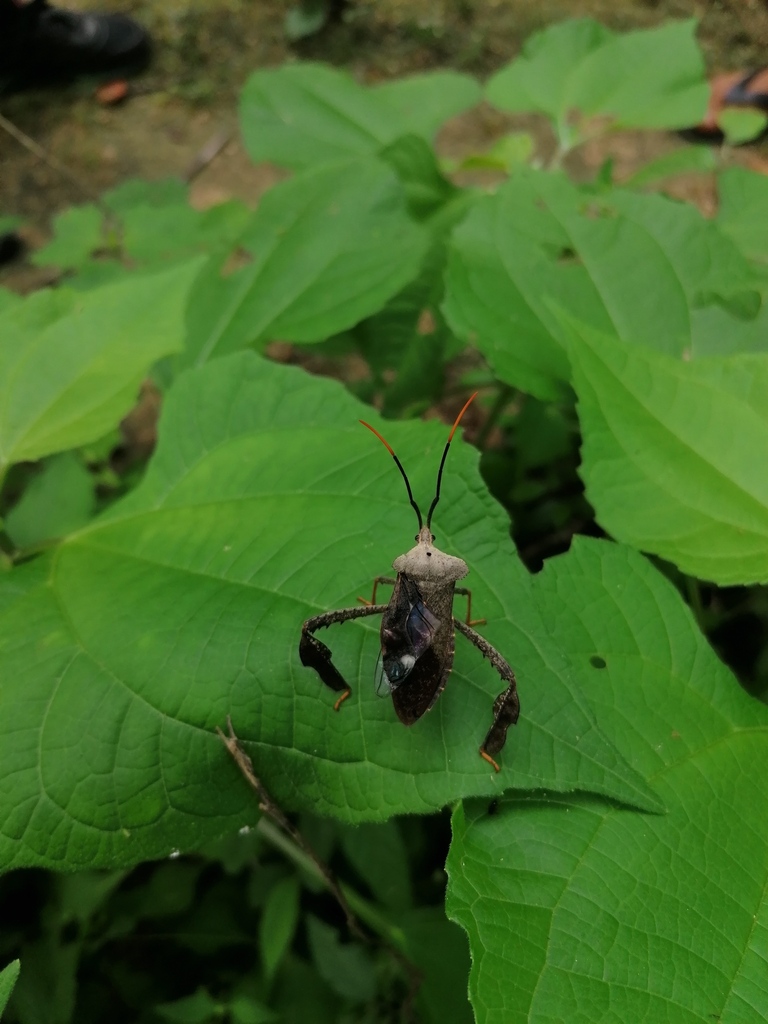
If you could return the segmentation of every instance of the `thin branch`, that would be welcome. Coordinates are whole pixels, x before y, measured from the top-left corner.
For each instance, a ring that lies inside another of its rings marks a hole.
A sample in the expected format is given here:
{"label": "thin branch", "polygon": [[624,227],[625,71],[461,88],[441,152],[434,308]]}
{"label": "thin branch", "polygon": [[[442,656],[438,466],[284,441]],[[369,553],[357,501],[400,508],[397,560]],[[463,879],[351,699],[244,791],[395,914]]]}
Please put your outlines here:
{"label": "thin branch", "polygon": [[414,1000],[423,979],[422,973],[404,954],[398,946],[402,943],[401,933],[384,924],[379,916],[375,914],[359,897],[341,884],[330,868],[315,852],[303,836],[274,801],[256,774],[251,760],[243,748],[233,728],[230,716],[226,716],[229,736],[217,727],[216,731],[248,783],[258,796],[260,810],[296,845],[291,853],[280,839],[279,832],[273,831],[271,827],[260,829],[269,839],[279,845],[295,863],[316,873],[324,882],[342,909],[350,932],[363,943],[371,945],[373,940],[365,931],[350,904],[355,901],[361,916],[368,916],[372,927],[378,930],[386,930],[383,944],[405,972],[409,981],[409,988],[403,1005],[401,1019],[406,1022],[412,1019]]}
{"label": "thin branch", "polygon": [[348,928],[362,942],[369,943],[370,939],[350,907],[338,881],[332,871],[315,852],[303,836],[273,800],[260,780],[255,774],[251,759],[246,753],[234,731],[229,715],[227,719],[228,737],[217,726],[217,732],[246,780],[259,797],[259,809],[271,819],[282,831],[286,833],[311,861],[344,912]]}

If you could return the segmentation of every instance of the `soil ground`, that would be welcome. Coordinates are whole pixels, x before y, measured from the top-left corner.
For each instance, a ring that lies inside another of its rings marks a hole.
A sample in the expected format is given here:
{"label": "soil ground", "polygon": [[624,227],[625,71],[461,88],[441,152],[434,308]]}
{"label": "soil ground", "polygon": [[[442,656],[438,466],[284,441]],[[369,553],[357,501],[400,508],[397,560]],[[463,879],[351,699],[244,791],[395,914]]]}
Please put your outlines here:
{"label": "soil ground", "polygon": [[[757,67],[768,62],[768,2],[764,0],[536,0],[350,0],[343,20],[300,44],[290,45],[284,31],[284,18],[293,0],[60,0],[70,9],[120,10],[132,14],[152,31],[157,55],[150,69],[134,82],[131,96],[120,106],[106,107],[96,102],[94,81],[79,81],[69,86],[0,97],[0,111],[72,171],[82,191],[0,130],[0,214],[21,214],[28,224],[27,235],[33,245],[43,240],[50,215],[133,176],[155,179],[172,175],[183,176],[206,143],[225,132],[232,140],[192,183],[192,202],[201,207],[235,196],[253,204],[278,175],[273,168],[252,166],[237,137],[237,95],[251,70],[297,59],[325,60],[350,69],[361,81],[371,82],[435,67],[452,67],[484,78],[517,54],[524,39],[537,29],[569,17],[591,15],[617,30],[656,26],[671,18],[698,17],[699,37],[710,71]],[[609,153],[615,158],[618,176],[682,143],[661,133],[628,133],[579,152],[583,173],[592,173]],[[446,126],[438,146],[446,156],[483,148],[509,127],[509,120],[483,106]],[[676,185],[706,209],[712,201],[700,178]],[[766,143],[739,153],[736,158],[768,167]]]}

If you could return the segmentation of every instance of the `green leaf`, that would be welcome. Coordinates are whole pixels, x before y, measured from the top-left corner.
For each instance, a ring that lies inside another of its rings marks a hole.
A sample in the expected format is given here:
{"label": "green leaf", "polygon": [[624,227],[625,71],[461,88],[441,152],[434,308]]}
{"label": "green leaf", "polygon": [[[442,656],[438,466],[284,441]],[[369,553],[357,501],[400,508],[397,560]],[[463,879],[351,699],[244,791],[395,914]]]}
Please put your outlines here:
{"label": "green leaf", "polygon": [[1,314],[13,307],[17,307],[22,303],[22,299],[15,293],[5,288],[0,287],[0,314]]}
{"label": "green leaf", "polygon": [[129,280],[79,295],[61,289],[55,299],[35,295],[5,313],[0,321],[0,473],[10,463],[31,460],[91,442],[115,427],[136,399],[142,378],[157,359],[182,347],[184,303],[199,263],[189,263],[163,272]]}
{"label": "green leaf", "polygon": [[368,950],[356,943],[340,943],[337,931],[312,915],[307,915],[307,926],[309,942],[313,960],[319,974],[332,990],[344,998],[357,1003],[370,1001],[374,997],[376,989],[373,965]]}
{"label": "green leaf", "polygon": [[725,108],[718,117],[718,125],[722,130],[729,145],[740,145],[756,138],[764,132],[768,123],[768,117],[764,112],[754,109]]}
{"label": "green leaf", "polygon": [[616,35],[589,19],[562,22],[537,34],[526,43],[522,55],[490,79],[486,91],[487,100],[504,110],[541,112],[564,127],[569,112],[574,109],[587,116],[610,116],[613,127],[658,128],[683,128],[699,122],[705,112],[709,96],[703,60],[694,38],[696,21],[670,22],[657,28]]}
{"label": "green leaf", "polygon": [[586,324],[629,341],[679,356],[755,350],[768,345],[762,322],[761,281],[733,241],[694,208],[658,195],[642,195],[618,188],[598,197],[576,188],[562,176],[529,170],[517,172],[495,195],[479,199],[452,235],[446,279],[445,315],[455,332],[481,349],[498,377],[541,398],[557,399],[569,377],[565,356],[566,341],[558,309]]}
{"label": "green leaf", "polygon": [[20,960],[13,961],[0,971],[0,1018],[5,1009],[19,975],[20,967]]}
{"label": "green leaf", "polygon": [[261,917],[259,929],[259,945],[265,974],[268,980],[273,977],[293,939],[298,920],[300,885],[297,876],[291,876],[274,885],[270,891]]}
{"label": "green leaf", "polygon": [[320,341],[375,312],[417,274],[426,249],[427,236],[406,214],[404,190],[392,171],[376,159],[355,160],[309,172],[276,186],[265,195],[240,241],[248,262],[227,276],[221,276],[229,251],[222,262],[212,261],[197,280],[188,311],[189,335],[181,363],[197,365],[260,340]]}
{"label": "green leaf", "polygon": [[717,160],[714,152],[710,147],[690,145],[680,147],[667,154],[653,160],[643,166],[626,180],[625,185],[629,188],[642,188],[650,184],[681,174],[713,172],[717,166]]}
{"label": "green leaf", "polygon": [[481,198],[454,232],[449,253],[444,312],[454,331],[479,347],[500,379],[542,398],[559,398],[569,375],[563,330],[556,307],[598,328],[679,353],[690,340],[688,300],[674,265],[648,228],[603,201],[582,193],[562,176],[532,171],[518,171],[495,195]]}
{"label": "green leaf", "polygon": [[329,14],[329,0],[301,0],[298,4],[289,9],[285,16],[284,23],[284,29],[287,39],[292,42],[314,35],[326,24]]}
{"label": "green leaf", "polygon": [[88,261],[96,249],[105,244],[106,238],[103,232],[103,214],[93,203],[67,209],[55,216],[53,220],[54,238],[31,255],[31,262],[39,267],[52,265],[64,268],[80,267]]}
{"label": "green leaf", "polygon": [[205,988],[198,988],[194,994],[174,1001],[155,1005],[154,1012],[163,1019],[178,1024],[205,1024],[216,1019],[221,1009],[221,1005],[211,997]]}
{"label": "green leaf", "polygon": [[66,452],[50,458],[30,482],[21,498],[5,517],[5,529],[16,547],[23,550],[48,540],[62,537],[86,524],[93,516],[95,509],[94,479],[76,453]]}
{"label": "green leaf", "polygon": [[473,1024],[474,1019],[467,994],[467,980],[470,968],[469,952],[466,937],[456,925],[446,919],[444,912],[440,908],[421,907],[398,915],[398,925],[405,934],[405,953],[422,973],[423,979],[418,991],[418,999],[426,1024]]}
{"label": "green leaf", "polygon": [[[688,308],[689,326],[681,329],[676,346],[649,345],[682,356],[706,354],[720,354],[759,347],[760,336],[764,347],[768,347],[768,340],[755,321],[761,310],[760,280],[738,247],[720,228],[691,205],[680,203],[658,194],[641,195],[627,190],[614,190],[604,201],[603,211],[612,211],[630,220],[657,243],[667,263],[683,290]],[[641,278],[650,293],[654,293],[663,273],[670,271],[659,262],[653,273]],[[646,327],[635,326],[628,320],[620,333],[622,337],[635,340],[648,334]],[[721,338],[719,345],[712,345],[710,319],[713,313]],[[665,328],[661,318],[652,323],[662,333]],[[731,315],[723,319],[722,310]],[[672,323],[666,329],[672,332]]]}
{"label": "green leaf", "polygon": [[404,184],[409,207],[412,215],[418,219],[425,219],[444,207],[450,200],[460,196],[460,192],[440,171],[434,152],[424,139],[417,135],[410,134],[400,137],[390,145],[383,148],[380,154],[381,159],[393,168]]}
{"label": "green leaf", "polygon": [[342,847],[346,857],[380,903],[395,912],[402,913],[413,905],[407,852],[396,819],[383,824],[366,823],[345,828],[341,833]]}
{"label": "green leaf", "polygon": [[480,99],[480,88],[471,77],[448,71],[429,72],[370,88],[358,85],[349,74],[323,65],[303,63],[255,72],[248,80],[241,95],[240,116],[243,139],[249,155],[256,161],[266,160],[297,169],[346,157],[372,155],[402,135],[414,133],[430,139],[445,120],[476,104]]}
{"label": "green leaf", "polygon": [[128,181],[105,195],[104,199],[121,218],[124,230],[122,245],[125,252],[131,259],[144,264],[149,264],[162,260],[178,259],[182,256],[208,252],[212,246],[237,239],[251,217],[251,211],[245,203],[233,200],[218,204],[201,211],[190,206],[188,184],[176,179],[166,179],[158,182]]}
{"label": "green leaf", "polygon": [[[251,793],[214,731],[229,715],[267,789],[285,809],[303,809],[353,822],[433,810],[467,795],[499,794],[506,789],[592,790],[641,807],[659,808],[658,800],[600,731],[571,680],[560,648],[530,601],[531,578],[513,554],[507,517],[489,496],[478,473],[478,454],[455,440],[435,523],[441,548],[467,558],[475,612],[488,619],[482,633],[513,663],[520,683],[523,716],[509,738],[498,777],[477,754],[501,683],[476,650],[459,639],[451,682],[431,713],[409,730],[397,721],[390,703],[374,693],[379,623],[365,620],[336,627],[325,637],[354,693],[335,714],[332,694],[297,656],[301,623],[322,610],[351,607],[413,538],[413,518],[396,471],[357,419],[378,419],[337,384],[242,352],[181,376],[165,398],[157,450],[138,489],[54,550],[0,578],[0,865],[93,866],[127,864],[197,845],[251,821],[256,809]],[[422,501],[434,492],[434,475],[447,433],[442,424],[388,424],[385,429]]]}
{"label": "green leaf", "polygon": [[274,1005],[280,1012],[280,1021],[297,1022],[310,1021],[314,1024],[339,1024],[340,1014],[339,1000],[324,983],[314,968],[304,960],[289,955],[284,966],[276,980],[276,991],[273,1001]]}
{"label": "green leaf", "polygon": [[768,581],[768,355],[740,355],[689,361],[677,360],[645,348],[628,345],[585,326],[572,324],[571,360],[583,440],[581,475],[601,526],[618,539],[673,562],[686,573],[726,585]]}
{"label": "green leaf", "polygon": [[473,964],[469,990],[477,1018],[487,1024],[565,1020],[572,1024],[606,1024],[619,1021],[742,1022],[761,1020],[768,1002],[765,961],[768,877],[765,854],[768,837],[768,782],[761,768],[768,755],[768,709],[747,696],[708,646],[674,588],[642,557],[617,545],[577,538],[570,553],[550,560],[534,581],[535,602],[569,647],[569,661],[612,737],[663,796],[669,813],[659,816],[642,815],[590,797],[507,796],[491,814],[487,802],[474,801],[457,809],[449,860],[448,914],[469,933]]}
{"label": "green leaf", "polygon": [[754,260],[768,263],[768,190],[768,176],[741,167],[728,167],[718,175],[718,186],[719,202],[716,220],[722,231],[731,237],[745,255]]}
{"label": "green leaf", "polygon": [[[199,212],[190,205],[187,185],[179,179],[167,179],[155,182],[131,180],[104,194],[101,202],[115,215],[117,227],[105,224],[101,209],[89,204],[67,210],[54,218],[54,240],[33,254],[35,264],[77,268],[82,272],[87,266],[89,278],[94,279],[99,272],[112,271],[116,267],[124,273],[123,263],[115,262],[118,256],[132,264],[151,265],[209,251],[212,246],[234,241],[252,215],[245,203],[232,200]],[[93,261],[92,257],[104,249],[115,259]]]}
{"label": "green leaf", "polygon": [[573,79],[582,63],[589,55],[608,43],[614,36],[610,30],[591,18],[570,20],[554,25],[534,34],[526,40],[521,55],[491,77],[486,86],[486,99],[497,107],[514,112],[536,111],[556,119],[562,119],[573,105]]}

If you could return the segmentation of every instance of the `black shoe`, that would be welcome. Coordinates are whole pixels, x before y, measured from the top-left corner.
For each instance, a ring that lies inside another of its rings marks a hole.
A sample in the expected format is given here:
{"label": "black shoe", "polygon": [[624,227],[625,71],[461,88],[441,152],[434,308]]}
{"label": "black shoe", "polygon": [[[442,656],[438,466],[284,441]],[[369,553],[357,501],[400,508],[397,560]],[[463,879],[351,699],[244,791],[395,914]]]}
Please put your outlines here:
{"label": "black shoe", "polygon": [[149,61],[151,54],[150,37],[139,24],[125,15],[80,13],[49,6],[46,0],[34,0],[21,8],[6,38],[0,42],[0,79],[31,85],[71,78],[79,75],[128,74],[141,70]]}

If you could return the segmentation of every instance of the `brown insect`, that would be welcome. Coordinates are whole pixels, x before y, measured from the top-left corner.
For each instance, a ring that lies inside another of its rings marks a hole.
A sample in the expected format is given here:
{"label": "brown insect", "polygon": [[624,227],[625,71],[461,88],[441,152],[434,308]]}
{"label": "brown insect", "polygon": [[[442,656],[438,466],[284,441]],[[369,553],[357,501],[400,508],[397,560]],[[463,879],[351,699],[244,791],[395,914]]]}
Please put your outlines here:
{"label": "brown insect", "polygon": [[[316,670],[324,684],[340,694],[334,706],[336,711],[351,694],[351,689],[334,665],[329,648],[314,636],[315,630],[366,616],[382,614],[380,637],[384,684],[390,693],[398,717],[406,725],[412,725],[435,704],[445,685],[452,668],[455,650],[455,629],[472,642],[491,663],[507,686],[494,702],[492,724],[480,748],[480,754],[498,772],[499,766],[493,757],[503,749],[508,728],[519,720],[519,704],[514,673],[506,661],[473,627],[485,620],[471,621],[471,591],[455,585],[469,573],[468,566],[462,559],[442,552],[435,546],[431,528],[432,517],[439,500],[443,470],[453,436],[475,393],[465,404],[453,425],[440,462],[435,494],[424,525],[421,512],[413,497],[408,478],[396,454],[386,440],[368,422],[359,421],[377,436],[391,454],[405,482],[409,500],[417,515],[419,527],[415,546],[393,561],[396,578],[376,577],[371,602],[357,607],[326,612],[304,621],[299,648],[301,663]],[[453,617],[453,601],[456,594],[466,596],[468,600],[466,621]],[[375,604],[378,585],[393,585],[394,591],[388,604]]]}

